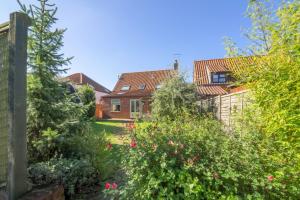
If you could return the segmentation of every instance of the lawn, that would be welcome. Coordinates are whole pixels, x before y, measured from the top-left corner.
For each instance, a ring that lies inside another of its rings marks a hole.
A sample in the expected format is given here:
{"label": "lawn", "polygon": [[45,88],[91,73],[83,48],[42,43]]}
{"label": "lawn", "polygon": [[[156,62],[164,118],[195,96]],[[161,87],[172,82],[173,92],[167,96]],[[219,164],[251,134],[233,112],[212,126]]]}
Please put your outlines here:
{"label": "lawn", "polygon": [[82,199],[101,200],[105,200],[110,199],[104,197],[102,191],[106,182],[111,182],[109,183],[115,182],[119,184],[117,185],[122,185],[124,173],[121,168],[121,158],[124,152],[124,143],[127,143],[129,140],[129,134],[125,128],[126,122],[120,121],[99,121],[95,122],[92,122],[91,126],[94,134],[102,135],[113,145],[108,155],[108,162],[110,167],[105,171],[110,175],[104,175],[105,178],[101,180],[100,189],[98,193],[89,195]]}
{"label": "lawn", "polygon": [[117,121],[99,121],[92,124],[93,132],[96,134],[104,134],[107,139],[113,144],[117,144],[120,145],[127,141],[129,136],[126,130],[125,129],[125,122]]}

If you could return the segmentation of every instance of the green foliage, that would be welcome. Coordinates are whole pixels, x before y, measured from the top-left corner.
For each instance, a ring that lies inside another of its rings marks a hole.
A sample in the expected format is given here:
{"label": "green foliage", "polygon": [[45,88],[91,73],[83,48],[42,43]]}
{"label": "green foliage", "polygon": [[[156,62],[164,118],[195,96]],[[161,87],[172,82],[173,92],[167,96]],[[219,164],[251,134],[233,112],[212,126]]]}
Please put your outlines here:
{"label": "green foliage", "polygon": [[[276,150],[269,158],[269,162],[282,167],[274,168],[274,173],[284,182],[286,186],[284,190],[289,192],[291,198],[296,197],[292,194],[299,194],[300,176],[300,108],[300,72],[299,68],[300,64],[300,32],[299,28],[300,20],[300,2],[297,0],[289,2],[283,1],[276,12],[276,19],[271,22],[263,21],[259,23],[264,23],[268,34],[264,35],[268,38],[269,47],[264,56],[256,57],[256,65],[246,68],[240,72],[244,78],[242,81],[247,83],[247,87],[251,89],[251,93],[255,103],[242,121],[242,125],[241,133],[244,134],[250,133],[254,130],[259,130],[260,135],[264,135],[263,140],[267,143],[272,143],[276,144]],[[263,37],[258,37],[252,40],[253,44],[249,49],[244,50],[244,52],[253,52],[256,50],[264,50],[261,45],[265,41]],[[263,9],[267,9],[271,12],[269,7],[264,6]],[[255,6],[262,6],[260,3]],[[252,12],[252,17],[256,13]],[[253,27],[254,31],[257,27]]]}
{"label": "green foliage", "polygon": [[96,106],[96,101],[94,89],[87,85],[84,85],[78,89],[78,94],[81,100],[81,101],[86,108],[86,117],[91,118],[95,116]]}
{"label": "green foliage", "polygon": [[197,107],[196,102],[197,98],[194,85],[186,82],[183,76],[178,76],[171,79],[166,80],[160,89],[155,92],[152,98],[151,111],[152,116],[158,119],[160,118],[175,119],[177,115],[181,115],[183,113],[188,113],[192,115],[197,113]]}
{"label": "green foliage", "polygon": [[94,128],[90,128],[83,133],[84,134],[79,134],[67,139],[64,145],[64,154],[68,157],[82,158],[88,160],[101,176],[102,178],[106,178],[110,176],[114,169],[112,168],[114,160],[111,159],[111,152],[106,148],[109,142],[106,138],[106,135],[104,131],[99,133],[92,129]]}
{"label": "green foliage", "polygon": [[239,199],[278,199],[287,197],[296,198],[299,194],[299,190],[287,191],[288,185],[284,182],[288,179],[282,177],[273,171],[283,166],[271,163],[269,158],[276,149],[272,141],[266,142],[262,139],[262,135],[254,131],[250,134],[244,135],[234,133],[230,134],[223,131],[218,121],[207,118],[191,118],[189,115],[184,117],[178,117],[174,120],[170,121],[151,122],[139,124],[133,135],[133,141],[137,144],[135,148],[128,145],[125,157],[124,164],[127,175],[127,182],[120,190],[121,199]]}
{"label": "green foliage", "polygon": [[29,173],[29,177],[33,183],[33,184],[38,185],[61,184],[65,187],[65,193],[66,197],[71,198],[75,194],[88,191],[96,185],[99,184],[98,174],[87,160],[67,159],[52,159],[48,161],[36,163],[30,166],[28,171]]}
{"label": "green foliage", "polygon": [[29,158],[30,162],[35,162],[45,160],[63,153],[63,143],[66,138],[78,133],[83,132],[86,128],[86,123],[81,119],[84,112],[84,107],[78,104],[74,103],[72,96],[68,94],[67,85],[57,80],[59,75],[67,70],[64,67],[70,63],[71,58],[66,58],[61,51],[63,44],[63,35],[67,29],[57,29],[53,28],[58,19],[55,16],[58,8],[48,0],[38,0],[38,5],[32,5],[26,6],[19,1],[22,11],[28,14],[32,20],[32,25],[29,32],[28,45],[28,63],[29,69],[27,93],[27,120],[28,144]]}

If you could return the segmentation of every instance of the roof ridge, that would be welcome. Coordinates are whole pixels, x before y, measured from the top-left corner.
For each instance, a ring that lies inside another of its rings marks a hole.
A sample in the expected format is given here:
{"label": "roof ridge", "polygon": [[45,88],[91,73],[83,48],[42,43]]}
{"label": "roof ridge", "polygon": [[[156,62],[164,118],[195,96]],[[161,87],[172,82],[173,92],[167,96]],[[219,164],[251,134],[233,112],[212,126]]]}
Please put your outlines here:
{"label": "roof ridge", "polygon": [[162,70],[149,70],[143,71],[129,72],[121,73],[121,75],[123,74],[127,74],[142,73],[157,72],[164,71],[176,71],[173,69],[164,69]]}
{"label": "roof ridge", "polygon": [[227,60],[241,58],[245,58],[258,57],[254,55],[251,56],[243,56],[231,57],[217,58],[208,59],[194,60],[194,62],[211,61],[216,60]]}

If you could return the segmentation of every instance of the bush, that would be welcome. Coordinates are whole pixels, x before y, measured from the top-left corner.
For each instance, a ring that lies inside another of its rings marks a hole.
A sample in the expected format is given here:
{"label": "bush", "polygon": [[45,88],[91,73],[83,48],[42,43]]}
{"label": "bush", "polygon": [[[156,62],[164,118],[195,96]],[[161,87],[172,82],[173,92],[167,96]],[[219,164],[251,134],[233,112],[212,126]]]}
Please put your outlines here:
{"label": "bush", "polygon": [[159,119],[163,118],[174,119],[177,115],[181,115],[183,113],[188,113],[193,115],[197,114],[197,106],[196,101],[197,99],[195,87],[193,84],[187,83],[182,75],[180,75],[166,81],[160,89],[155,92],[152,98],[153,101],[151,105],[151,113],[154,118]]}
{"label": "bush", "polygon": [[87,85],[83,85],[85,86],[80,87],[78,91],[78,94],[81,100],[81,101],[85,107],[85,114],[87,118],[91,118],[95,116],[96,106],[96,99],[94,89]]}
{"label": "bush", "polygon": [[273,170],[280,167],[268,162],[268,156],[271,155],[274,149],[272,143],[266,143],[262,142],[260,134],[247,135],[231,134],[225,133],[218,122],[212,119],[204,118],[179,117],[173,121],[166,121],[145,123],[139,124],[133,135],[133,140],[127,151],[126,158],[124,162],[125,169],[127,173],[127,183],[121,189],[120,196],[125,199],[131,198],[134,199],[241,199],[261,198],[270,199],[275,199],[294,196],[287,191],[285,185],[280,178],[277,178],[277,174],[273,174]]}
{"label": "bush", "polygon": [[97,172],[95,170],[88,161],[84,160],[70,159],[52,159],[45,162],[41,162],[31,165],[28,170],[29,172],[29,177],[33,183],[33,184],[38,185],[58,184],[62,184],[65,189],[65,193],[68,198],[70,198],[75,194],[81,193],[84,191],[88,191],[96,185],[99,184],[99,180]]}
{"label": "bush", "polygon": [[91,164],[97,171],[101,176],[103,180],[112,174],[113,170],[111,167],[112,165],[110,157],[110,152],[107,148],[108,141],[106,138],[105,133],[99,134],[100,133],[95,133],[92,126],[86,129],[86,133],[78,134],[65,140],[64,149],[64,157],[82,158],[88,160]]}

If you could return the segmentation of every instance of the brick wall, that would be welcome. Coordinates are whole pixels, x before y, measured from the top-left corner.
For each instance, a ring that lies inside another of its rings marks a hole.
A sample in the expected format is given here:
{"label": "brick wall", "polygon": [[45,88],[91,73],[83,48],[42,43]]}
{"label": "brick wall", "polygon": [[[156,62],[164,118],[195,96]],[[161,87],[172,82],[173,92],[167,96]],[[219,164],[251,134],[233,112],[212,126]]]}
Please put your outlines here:
{"label": "brick wall", "polygon": [[[103,98],[102,103],[101,101],[102,107],[101,105],[102,109],[102,113],[101,113],[103,118],[110,118],[129,119],[130,117],[130,99],[138,99],[142,97],[131,97],[133,98],[127,97],[120,97],[118,98]],[[112,112],[111,109],[111,99],[120,99],[121,107],[121,111],[119,112]],[[148,114],[150,111],[150,105],[149,98],[141,100],[144,102],[142,114]],[[100,112],[101,111],[97,111]]]}

